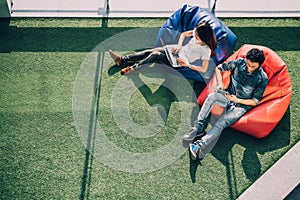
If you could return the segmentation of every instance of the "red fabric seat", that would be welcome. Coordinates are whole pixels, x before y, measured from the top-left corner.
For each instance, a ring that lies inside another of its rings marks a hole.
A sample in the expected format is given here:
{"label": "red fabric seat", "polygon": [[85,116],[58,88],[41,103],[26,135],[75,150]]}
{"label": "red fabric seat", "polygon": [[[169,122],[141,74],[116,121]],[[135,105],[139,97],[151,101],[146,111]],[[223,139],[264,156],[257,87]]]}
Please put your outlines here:
{"label": "red fabric seat", "polygon": [[[262,46],[245,44],[237,51],[229,57],[225,62],[234,60],[240,57],[245,58],[248,51],[253,48],[257,48],[263,51],[266,58],[264,64],[263,62],[262,67],[268,76],[269,81],[261,101],[258,105],[249,111],[231,126],[232,128],[255,137],[260,138],[267,136],[273,129],[281,119],[286,111],[289,105],[292,94],[292,86],[290,77],[285,63],[274,51],[266,47]],[[198,103],[202,105],[208,93],[212,90],[215,83],[215,78],[212,78],[210,82],[207,86],[201,93],[198,98]],[[222,74],[222,78],[224,87],[228,87],[230,79],[230,73],[229,71]],[[221,114],[224,109],[215,105],[211,111],[212,114],[217,116]]]}

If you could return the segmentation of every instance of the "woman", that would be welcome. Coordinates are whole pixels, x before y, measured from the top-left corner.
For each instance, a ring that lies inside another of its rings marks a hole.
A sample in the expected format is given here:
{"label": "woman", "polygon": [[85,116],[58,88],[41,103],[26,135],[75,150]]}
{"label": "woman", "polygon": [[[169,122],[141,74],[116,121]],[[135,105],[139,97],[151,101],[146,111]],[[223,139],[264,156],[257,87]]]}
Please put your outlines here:
{"label": "woman", "polygon": [[[193,70],[203,73],[207,71],[209,63],[210,57],[215,55],[214,51],[217,46],[216,38],[212,29],[206,21],[197,25],[194,30],[192,30],[181,33],[177,46],[172,49],[173,54],[178,54],[177,62],[180,66],[184,67],[188,67]],[[110,56],[114,59],[115,63],[119,66],[130,61],[136,63],[134,65],[125,67],[121,71],[121,75],[132,73],[145,64],[158,63],[164,64],[172,67],[172,65],[168,59],[163,47],[160,47],[152,49],[148,49],[144,51],[129,55],[121,56],[109,49]],[[193,37],[187,44],[183,46],[183,42],[186,37]],[[202,63],[198,64],[197,60],[202,60]]]}

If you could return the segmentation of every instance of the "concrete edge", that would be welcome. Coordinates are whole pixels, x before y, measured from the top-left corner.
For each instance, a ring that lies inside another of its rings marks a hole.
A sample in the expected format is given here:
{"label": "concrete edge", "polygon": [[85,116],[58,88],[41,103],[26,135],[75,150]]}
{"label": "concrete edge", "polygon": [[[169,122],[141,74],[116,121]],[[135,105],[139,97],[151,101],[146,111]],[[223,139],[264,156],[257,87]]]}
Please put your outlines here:
{"label": "concrete edge", "polygon": [[238,200],[261,199],[267,200],[269,199],[276,200],[280,200],[286,197],[299,185],[300,181],[300,142],[298,142],[268,170],[256,181],[242,194],[238,198]]}

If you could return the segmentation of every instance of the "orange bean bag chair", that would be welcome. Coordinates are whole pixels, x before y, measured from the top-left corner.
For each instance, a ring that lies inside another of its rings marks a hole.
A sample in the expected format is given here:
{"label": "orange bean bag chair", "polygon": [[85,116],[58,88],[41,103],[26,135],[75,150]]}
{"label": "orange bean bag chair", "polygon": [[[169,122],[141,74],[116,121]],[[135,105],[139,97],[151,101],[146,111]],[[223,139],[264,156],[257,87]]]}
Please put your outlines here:
{"label": "orange bean bag chair", "polygon": [[[292,86],[290,77],[285,63],[276,53],[267,47],[254,45],[245,44],[225,61],[229,61],[234,60],[240,57],[245,58],[248,51],[253,48],[257,48],[263,51],[265,56],[265,60],[262,66],[268,77],[268,83],[262,99],[259,104],[250,110],[236,122],[229,127],[255,137],[258,138],[262,138],[268,135],[282,118],[289,105],[292,94]],[[199,96],[197,101],[201,106],[208,94],[213,90],[215,83],[215,78],[213,78]],[[224,87],[228,87],[230,79],[230,71],[222,72],[222,79]],[[214,116],[219,116],[223,112],[224,108],[214,105],[211,112]]]}

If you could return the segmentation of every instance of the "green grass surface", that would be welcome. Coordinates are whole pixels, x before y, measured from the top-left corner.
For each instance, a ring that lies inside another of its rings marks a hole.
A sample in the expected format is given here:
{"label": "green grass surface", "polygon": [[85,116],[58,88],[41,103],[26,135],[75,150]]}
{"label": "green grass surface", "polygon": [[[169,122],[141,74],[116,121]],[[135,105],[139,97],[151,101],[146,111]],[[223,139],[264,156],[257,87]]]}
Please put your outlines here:
{"label": "green grass surface", "polygon": [[[82,63],[90,51],[103,41],[114,35],[134,28],[145,27],[160,27],[166,19],[110,19],[105,22],[98,19],[73,19],[15,18],[10,21],[9,27],[2,26],[0,38],[0,120],[1,133],[0,142],[0,174],[1,180],[0,199],[235,199],[256,180],[299,140],[300,82],[300,44],[299,40],[300,30],[299,19],[222,19],[238,37],[236,49],[245,43],[268,46],[279,54],[288,66],[293,86],[293,94],[290,106],[284,117],[268,137],[261,139],[256,139],[228,128],[223,133],[215,148],[202,162],[195,171],[189,168],[198,166],[189,160],[188,151],[170,165],[155,171],[144,173],[130,173],[111,168],[98,161],[86,151],[75,126],[72,110],[72,95],[75,79]],[[110,95],[116,83],[120,78],[119,73],[110,73],[106,70],[103,75],[98,118],[104,130],[110,133],[107,136],[111,141],[133,152],[149,152],[162,146],[172,139],[178,123],[178,102],[174,100],[167,89],[153,83],[134,92],[131,99],[130,114],[136,123],[142,125],[148,124],[150,120],[148,109],[158,103],[170,111],[164,129],[154,137],[143,139],[131,137],[119,130],[113,118],[110,106]],[[109,65],[113,65],[112,60]]]}

